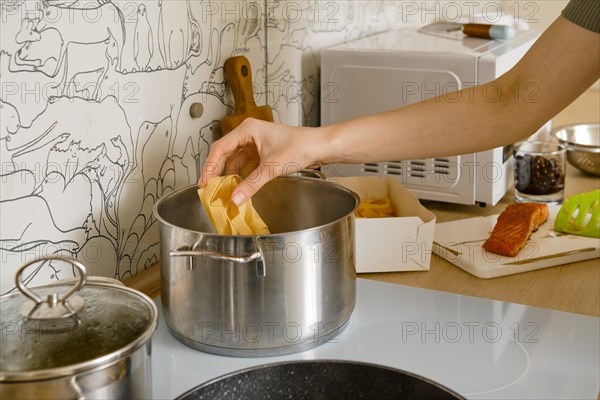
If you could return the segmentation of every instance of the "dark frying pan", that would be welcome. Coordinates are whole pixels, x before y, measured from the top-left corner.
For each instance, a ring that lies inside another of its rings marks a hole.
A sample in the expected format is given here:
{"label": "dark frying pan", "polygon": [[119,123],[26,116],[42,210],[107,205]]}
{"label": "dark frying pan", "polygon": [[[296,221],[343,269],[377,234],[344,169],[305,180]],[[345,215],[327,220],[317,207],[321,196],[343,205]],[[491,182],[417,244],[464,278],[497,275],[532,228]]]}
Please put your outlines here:
{"label": "dark frying pan", "polygon": [[178,397],[179,400],[215,400],[232,399],[239,400],[276,399],[304,399],[308,400],[331,399],[349,400],[358,399],[464,399],[462,396],[430,380],[408,372],[383,366],[358,362],[314,360],[290,362],[262,365],[234,372],[217,378],[194,388]]}

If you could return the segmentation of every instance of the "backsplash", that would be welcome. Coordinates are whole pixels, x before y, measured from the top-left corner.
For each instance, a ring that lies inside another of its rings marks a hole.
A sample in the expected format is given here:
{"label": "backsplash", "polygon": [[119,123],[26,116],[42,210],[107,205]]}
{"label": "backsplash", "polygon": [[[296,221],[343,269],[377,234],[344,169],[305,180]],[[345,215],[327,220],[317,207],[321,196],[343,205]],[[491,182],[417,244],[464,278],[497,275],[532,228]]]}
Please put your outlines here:
{"label": "backsplash", "polygon": [[[158,225],[151,209],[158,198],[178,188],[195,183],[211,142],[220,135],[220,118],[233,111],[234,103],[224,80],[223,63],[230,56],[245,55],[252,63],[257,104],[272,104],[276,121],[294,125],[317,125],[319,120],[319,50],[325,47],[402,25],[423,23],[421,15],[406,13],[406,1],[257,1],[157,0],[149,1],[85,0],[2,0],[0,8],[1,27],[0,56],[0,219],[1,294],[14,289],[14,274],[21,264],[36,257],[53,254],[79,258],[93,274],[125,280],[159,261]],[[49,261],[27,270],[26,283],[36,285],[74,276],[71,268],[64,264]],[[205,110],[200,118],[189,117],[190,105],[201,102]]]}

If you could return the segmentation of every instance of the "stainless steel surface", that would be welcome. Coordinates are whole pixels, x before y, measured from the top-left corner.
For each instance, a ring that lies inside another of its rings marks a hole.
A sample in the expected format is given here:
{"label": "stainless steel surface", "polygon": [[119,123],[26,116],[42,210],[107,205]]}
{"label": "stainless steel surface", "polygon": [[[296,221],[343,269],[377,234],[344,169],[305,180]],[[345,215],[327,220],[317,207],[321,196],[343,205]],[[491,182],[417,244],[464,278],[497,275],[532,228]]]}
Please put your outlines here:
{"label": "stainless steel surface", "polygon": [[155,206],[155,214],[160,222],[161,254],[161,297],[165,320],[174,336],[190,347],[217,354],[243,356],[263,356],[295,352],[316,346],[339,332],[350,318],[355,302],[354,241],[354,211],[359,202],[357,195],[340,186],[314,179],[280,177],[268,183],[253,198],[253,204],[271,231],[270,235],[252,236],[223,236],[216,233],[199,200],[195,186],[184,188],[161,199]]}
{"label": "stainless steel surface", "polygon": [[85,285],[87,276],[85,267],[77,261],[58,257],[47,257],[46,260],[50,261],[54,260],[67,262],[79,270],[79,275],[75,284],[61,295],[55,292],[49,294],[45,301],[34,292],[26,287],[23,281],[22,276],[28,267],[39,262],[37,259],[29,262],[20,267],[16,274],[16,287],[27,297],[34,302],[33,306],[26,304],[22,307],[21,313],[30,319],[42,319],[42,320],[66,318],[74,314],[83,307],[83,299],[75,294]]}
{"label": "stainless steel surface", "polygon": [[309,178],[322,179],[322,180],[326,179],[326,177],[324,173],[318,170],[310,169],[303,169],[301,170],[287,175],[285,176],[294,177],[302,177]]}
{"label": "stainless steel surface", "polygon": [[598,176],[600,176],[600,124],[576,124],[556,128],[553,133],[557,139],[567,147],[567,159],[569,163],[584,172]]}
{"label": "stainless steel surface", "polygon": [[[158,312],[154,302],[142,293],[121,285],[93,279],[86,282],[85,267],[77,265],[80,270],[79,287],[73,287],[73,280],[35,288],[26,289],[31,298],[41,299],[45,297],[56,300],[55,307],[63,300],[76,290],[84,303],[82,308],[68,318],[60,315],[55,319],[32,319],[18,312],[25,306],[30,307],[32,301],[23,294],[18,292],[0,297],[2,336],[2,345],[0,349],[0,399],[11,399],[116,398],[151,398],[151,368],[150,359],[151,337],[157,325]],[[57,257],[33,260],[25,266],[59,260],[75,265],[73,260]],[[57,292],[67,292],[61,296]]]}

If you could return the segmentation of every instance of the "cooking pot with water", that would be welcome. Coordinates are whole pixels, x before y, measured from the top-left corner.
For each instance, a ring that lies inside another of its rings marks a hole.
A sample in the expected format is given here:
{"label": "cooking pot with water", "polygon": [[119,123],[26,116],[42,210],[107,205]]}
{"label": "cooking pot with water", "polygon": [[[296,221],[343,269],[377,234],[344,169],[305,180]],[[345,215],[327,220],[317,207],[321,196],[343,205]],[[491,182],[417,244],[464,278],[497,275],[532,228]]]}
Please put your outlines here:
{"label": "cooking pot with water", "polygon": [[267,184],[252,198],[253,204],[271,231],[269,235],[228,236],[217,234],[200,201],[195,186],[186,187],[164,197],[157,202],[154,212],[160,223],[161,257],[161,297],[165,321],[174,336],[190,347],[215,354],[252,357],[284,354],[308,349],[326,341],[341,331],[348,322],[355,304],[354,231],[354,211],[359,203],[358,195],[341,186],[317,179],[297,177],[278,177]]}

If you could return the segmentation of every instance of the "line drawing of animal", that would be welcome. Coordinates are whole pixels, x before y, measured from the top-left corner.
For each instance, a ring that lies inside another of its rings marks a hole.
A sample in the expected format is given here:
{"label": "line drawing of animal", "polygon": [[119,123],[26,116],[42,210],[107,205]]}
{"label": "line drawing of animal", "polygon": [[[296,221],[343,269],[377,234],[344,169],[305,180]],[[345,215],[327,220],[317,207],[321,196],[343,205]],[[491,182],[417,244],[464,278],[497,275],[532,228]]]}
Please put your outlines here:
{"label": "line drawing of animal", "polygon": [[[62,96],[72,94],[77,90],[82,90],[86,88],[93,89],[93,91],[90,95],[89,99],[99,100],[98,96],[100,84],[108,72],[110,65],[114,65],[118,60],[109,49],[119,46],[109,29],[109,37],[101,42],[81,44],[77,43],[71,43],[66,50],[65,59],[63,67],[63,77],[60,82],[63,82]],[[76,82],[74,78],[79,74],[81,79],[81,74],[90,72],[95,73],[92,75],[97,75],[93,81],[89,82]]]}
{"label": "line drawing of animal", "polygon": [[32,194],[35,188],[35,179],[32,173],[27,170],[20,169],[12,163],[12,155],[8,150],[6,144],[12,140],[18,132],[20,128],[20,119],[18,111],[12,104],[0,100],[0,159],[1,163],[0,178],[0,201],[8,200],[23,197]]}
{"label": "line drawing of animal", "polygon": [[[183,100],[183,89],[187,68],[186,63],[174,69],[165,69],[150,71],[137,71],[125,73],[116,70],[116,66],[112,63],[100,87],[100,96],[115,95],[115,90],[119,92],[117,96],[118,101],[128,117],[131,125],[132,132],[138,132],[139,126],[145,121],[158,121],[170,115],[177,116]],[[161,99],[161,101],[141,101],[146,99]],[[113,54],[109,55],[114,58]],[[116,49],[108,49],[111,51]]]}
{"label": "line drawing of animal", "polygon": [[[7,180],[5,172],[23,171],[25,169],[15,163],[16,158],[27,152],[43,148],[49,148],[57,142],[65,140],[70,135],[67,133],[55,137],[49,136],[56,126],[56,122],[45,125],[46,129],[38,129],[34,132],[31,131],[31,126],[23,126],[20,121],[20,116],[18,111],[14,105],[0,100],[0,124],[0,132],[2,132],[0,139],[0,159],[2,162],[2,174]],[[6,194],[9,190],[5,190],[2,194]],[[27,183],[28,179],[23,182]],[[5,185],[4,189],[8,189]]]}
{"label": "line drawing of animal", "polygon": [[[118,60],[110,49],[119,46],[109,30],[107,38],[101,41],[92,43],[84,43],[72,42],[67,45],[60,65],[56,68],[52,68],[53,77],[59,77],[58,82],[53,88],[56,95],[75,97],[86,89],[88,93],[84,98],[89,99],[98,99],[99,85],[108,71],[109,65],[116,63]],[[38,49],[47,48],[46,38],[52,33],[57,31],[53,29],[42,31],[39,41],[26,43],[18,53],[21,63],[32,63],[35,70],[42,70],[47,62],[39,59]],[[82,79],[86,74],[92,78],[86,80]]]}
{"label": "line drawing of animal", "polygon": [[[0,215],[3,222],[3,228],[2,237],[0,240],[0,246],[6,249],[10,249],[15,246],[21,246],[39,241],[45,241],[53,243],[68,242],[74,242],[74,235],[83,234],[83,229],[78,227],[69,229],[60,229],[56,224],[51,211],[45,199],[37,195],[32,195],[15,199],[0,201]],[[27,210],[26,214],[22,210]]]}
{"label": "line drawing of animal", "polygon": [[[189,56],[195,55],[199,55],[202,51],[202,41],[203,39],[201,26],[199,22],[193,13],[193,9],[190,1],[187,2],[188,8],[188,13],[190,33],[189,52]],[[201,4],[203,0],[200,1]]]}
{"label": "line drawing of animal", "polygon": [[57,84],[56,80],[43,74],[37,73],[32,70],[20,70],[20,67],[15,65],[15,57],[13,54],[0,50],[0,82],[2,82],[2,90],[0,95],[3,101],[11,103],[19,112],[20,125],[25,126],[30,125],[32,121],[46,106],[47,99],[57,94],[55,88]]}
{"label": "line drawing of animal", "polygon": [[5,102],[0,99],[0,140],[8,139],[10,135],[14,135],[20,128],[20,119],[18,111],[11,103]]}
{"label": "line drawing of animal", "polygon": [[[89,163],[85,152],[106,143],[113,137],[120,136],[128,147],[127,153],[132,154],[131,131],[123,110],[113,96],[107,96],[100,102],[62,96],[50,99],[45,110],[35,118],[30,126],[26,127],[21,126],[15,138],[6,144],[14,163],[26,166],[39,164],[40,159],[45,160],[54,145],[59,150],[72,149],[72,143],[78,143],[76,158],[66,157],[52,160],[52,168],[58,168],[65,176],[69,175],[68,171],[73,161],[80,160],[78,169]],[[106,147],[107,155],[112,160],[118,159],[123,151],[111,145]],[[36,177],[36,182],[40,182],[51,166],[47,166],[45,170],[35,171]],[[106,119],[107,114],[112,117]]]}
{"label": "line drawing of animal", "polygon": [[202,53],[197,55],[191,56],[187,63],[188,68],[184,95],[188,96],[194,93],[201,91],[205,84],[206,78],[212,76],[215,69],[219,67],[215,62],[216,57],[220,43],[220,35],[217,29],[213,29],[210,33],[209,38],[209,45],[204,47],[207,54]]}
{"label": "line drawing of animal", "polygon": [[162,57],[165,68],[172,69],[177,67],[183,63],[185,59],[187,44],[187,30],[184,31],[181,21],[187,14],[187,7],[179,1],[173,2],[159,0],[158,6],[160,10],[159,13],[158,36],[159,51]]}
{"label": "line drawing of animal", "polygon": [[[59,248],[79,249],[91,233],[108,238],[112,242],[118,244],[120,235],[117,202],[130,166],[130,160],[133,149],[130,128],[123,112],[115,98],[106,97],[101,104],[76,98],[60,97],[52,100],[45,111],[38,116],[29,127],[20,127],[15,136],[23,135],[19,142],[12,143],[15,147],[10,149],[16,164],[26,166],[43,165],[40,171],[29,171],[38,175],[33,177],[37,181],[34,192],[11,197],[15,202],[2,201],[3,224],[11,222],[5,215],[12,215],[34,206],[30,213],[35,221],[25,218],[5,232],[0,240],[0,251],[4,248],[16,251],[27,246],[36,248],[45,243],[56,243]],[[64,200],[76,192],[79,197],[77,207],[67,207]],[[94,229],[90,227],[88,221],[96,221]],[[36,236],[36,231],[45,236]],[[43,229],[37,224],[45,224]],[[49,125],[47,131],[41,132]]]}
{"label": "line drawing of animal", "polygon": [[190,4],[190,0],[172,1],[164,0],[158,0],[159,13],[158,28],[158,49],[163,61],[164,67],[170,69],[176,68],[186,63],[190,56],[200,54],[202,47],[201,43],[202,38],[200,25],[194,15]]}
{"label": "line drawing of animal", "polygon": [[[75,83],[83,84],[89,91],[94,87],[89,97],[96,99],[99,85],[108,70],[108,65],[118,62],[118,51],[109,50],[109,46],[118,49],[119,45],[111,30],[107,29],[105,38],[96,42],[77,42],[73,41],[66,44],[60,32],[54,28],[49,28],[40,32],[37,40],[24,43],[17,53],[16,61],[17,65],[32,66],[34,71],[39,71],[49,77],[59,79],[54,87],[56,95],[76,95],[78,91],[83,91],[85,87],[78,87]],[[96,72],[95,77],[92,81],[81,82],[82,75],[76,82],[75,75],[88,72]]]}
{"label": "line drawing of animal", "polygon": [[[70,178],[66,177],[60,171],[52,171],[47,174],[45,178],[36,189],[36,194],[45,199],[52,214],[54,222],[59,229],[66,230],[83,227],[87,217],[91,212],[91,205],[89,200],[91,196],[90,182],[84,174],[78,174]],[[65,207],[66,203],[70,206]]]}
{"label": "line drawing of animal", "polygon": [[38,21],[37,19],[24,18],[21,22],[21,27],[15,38],[15,43],[22,44],[28,42],[38,41],[40,38],[40,33],[35,30],[35,27]]}
{"label": "line drawing of animal", "polygon": [[105,74],[106,68],[100,68],[95,70],[81,72],[74,74],[70,81],[65,86],[65,91],[61,92],[70,97],[79,97],[86,100],[98,100],[99,86]]}
{"label": "line drawing of animal", "polygon": [[14,72],[25,71],[35,71],[43,73],[47,77],[52,78],[56,77],[60,68],[60,64],[62,60],[61,55],[63,51],[64,43],[63,39],[59,31],[55,29],[48,29],[36,34],[36,40],[24,42],[15,55],[14,62],[18,67],[13,70]]}
{"label": "line drawing of animal", "polygon": [[134,53],[134,60],[139,70],[147,70],[151,59],[154,53],[154,38],[152,28],[148,19],[147,10],[144,4],[139,4],[137,12],[137,21],[135,26],[134,35],[133,51]]}
{"label": "line drawing of animal", "polygon": [[[63,41],[63,46],[59,55],[57,69],[53,75],[57,73],[70,43],[96,43],[106,40],[112,34],[119,47],[119,60],[125,42],[126,34],[124,16],[120,9],[109,0],[95,4],[91,2],[81,5],[77,2],[67,8],[48,5],[41,10],[42,15],[35,26],[35,31],[41,34],[45,29],[54,29],[59,32]],[[97,15],[96,21],[89,15]]]}

